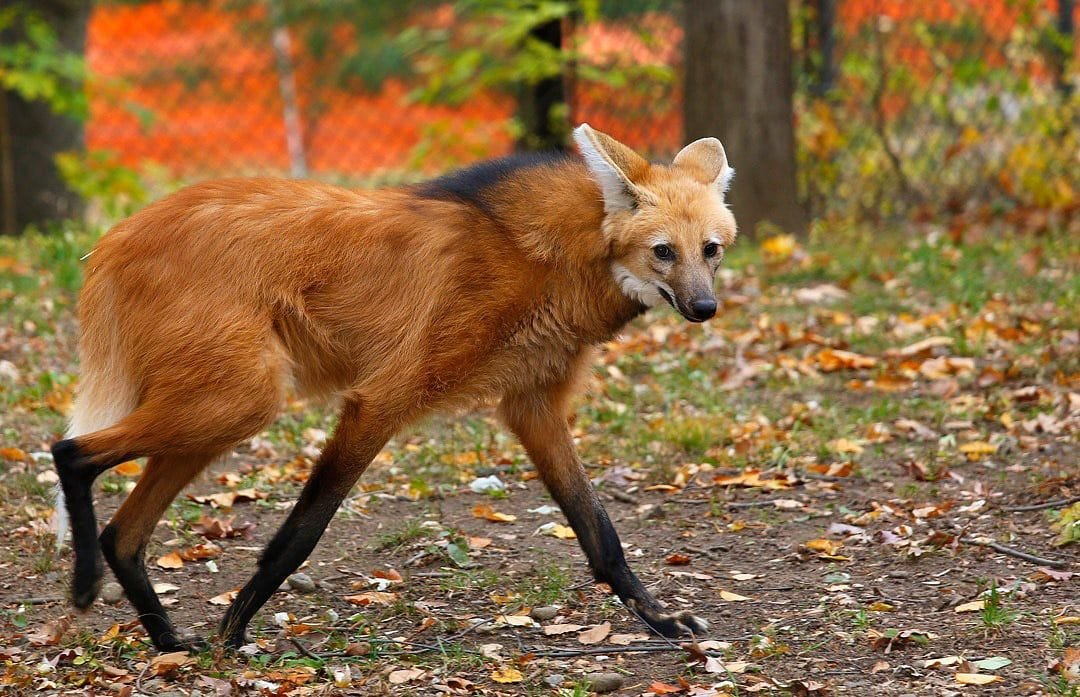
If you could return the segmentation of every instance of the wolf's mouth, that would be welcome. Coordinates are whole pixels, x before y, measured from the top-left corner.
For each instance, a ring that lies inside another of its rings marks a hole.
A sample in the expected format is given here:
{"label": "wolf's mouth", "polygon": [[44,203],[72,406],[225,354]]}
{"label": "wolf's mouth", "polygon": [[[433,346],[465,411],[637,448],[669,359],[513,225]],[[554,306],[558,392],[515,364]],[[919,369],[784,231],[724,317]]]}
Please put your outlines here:
{"label": "wolf's mouth", "polygon": [[669,292],[661,286],[657,285],[657,289],[661,296],[682,316],[689,321],[697,323],[704,322],[706,319],[696,317],[691,313],[683,309]]}

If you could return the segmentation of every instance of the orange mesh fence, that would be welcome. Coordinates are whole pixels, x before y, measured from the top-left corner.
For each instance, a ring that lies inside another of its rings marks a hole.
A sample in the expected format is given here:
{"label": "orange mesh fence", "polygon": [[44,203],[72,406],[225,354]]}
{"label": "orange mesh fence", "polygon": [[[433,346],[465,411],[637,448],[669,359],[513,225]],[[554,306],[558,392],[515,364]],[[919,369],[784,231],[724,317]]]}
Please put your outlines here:
{"label": "orange mesh fence", "polygon": [[[180,178],[296,171],[297,154],[311,176],[359,180],[432,172],[512,150],[514,99],[501,93],[483,93],[458,106],[416,104],[408,98],[412,84],[388,78],[375,90],[348,89],[321,78],[328,59],[314,60],[295,39],[286,50],[286,70],[263,4],[237,5],[226,0],[195,3],[160,0],[141,4],[97,5],[89,27],[88,58],[93,79],[87,139],[90,148],[115,152],[125,164],[158,163]],[[825,95],[814,91],[816,48],[810,37],[820,0],[793,1],[800,91],[795,104],[805,193],[820,213],[830,199],[867,208],[888,206],[890,197],[948,196],[988,190],[986,182],[998,175],[987,166],[1023,165],[1025,140],[1008,141],[1009,110],[1032,99],[1050,99],[1062,70],[1043,47],[1057,11],[1057,0],[835,0],[833,71],[836,76]],[[682,142],[682,29],[675,13],[648,13],[641,16],[580,24],[568,36],[582,60],[596,66],[656,66],[666,79],[599,82],[571,76],[568,92],[571,121],[587,121],[653,156],[671,155]],[[1057,195],[1043,191],[1024,200],[1058,205],[1067,196],[1059,182]],[[987,103],[1005,115],[988,122],[968,116]],[[1023,184],[1002,175],[989,188],[1014,194]],[[945,179],[942,186],[920,183],[923,171]],[[333,35],[343,45],[356,40],[344,30]],[[969,165],[966,154],[979,154]]]}

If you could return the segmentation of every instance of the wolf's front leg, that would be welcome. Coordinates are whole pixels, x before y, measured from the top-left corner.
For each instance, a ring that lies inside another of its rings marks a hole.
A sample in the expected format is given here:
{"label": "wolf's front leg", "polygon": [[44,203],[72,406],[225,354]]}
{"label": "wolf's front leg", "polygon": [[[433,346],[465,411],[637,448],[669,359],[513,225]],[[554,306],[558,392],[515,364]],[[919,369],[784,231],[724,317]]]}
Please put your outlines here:
{"label": "wolf's front leg", "polygon": [[564,410],[568,390],[561,385],[547,393],[507,396],[500,406],[500,414],[525,447],[543,482],[568,519],[587,557],[595,578],[610,585],[619,598],[657,632],[671,638],[689,634],[700,635],[707,631],[708,623],[688,612],[666,613],[661,605],[645,588],[628,566],[617,534],[594,490],[576,453]]}

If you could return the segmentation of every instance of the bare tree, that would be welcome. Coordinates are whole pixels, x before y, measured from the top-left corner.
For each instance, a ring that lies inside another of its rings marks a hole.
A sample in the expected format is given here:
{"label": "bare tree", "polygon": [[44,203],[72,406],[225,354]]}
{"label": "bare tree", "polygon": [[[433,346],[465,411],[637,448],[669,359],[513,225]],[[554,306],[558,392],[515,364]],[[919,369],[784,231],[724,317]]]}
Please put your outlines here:
{"label": "bare tree", "polygon": [[794,83],[790,17],[787,0],[685,0],[685,49],[686,65],[684,115],[687,140],[714,135],[722,140],[737,175],[729,198],[743,231],[752,233],[759,222],[769,221],[788,231],[800,234],[806,227],[806,214],[797,194],[792,96]]}

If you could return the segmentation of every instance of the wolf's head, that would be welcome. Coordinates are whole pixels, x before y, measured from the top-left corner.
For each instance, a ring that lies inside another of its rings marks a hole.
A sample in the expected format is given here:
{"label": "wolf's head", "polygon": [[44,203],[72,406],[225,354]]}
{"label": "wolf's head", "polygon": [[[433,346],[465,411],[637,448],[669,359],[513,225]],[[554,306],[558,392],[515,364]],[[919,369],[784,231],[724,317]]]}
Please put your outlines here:
{"label": "wolf's head", "polygon": [[651,307],[664,299],[689,321],[701,322],[714,316],[717,305],[712,281],[726,249],[736,237],[736,223],[723,198],[734,172],[727,162],[723,145],[715,138],[701,138],[682,149],[669,166],[655,165],[614,139],[583,124],[574,130],[574,138],[602,194],[605,212],[603,232],[612,249],[612,273],[625,294]]}

